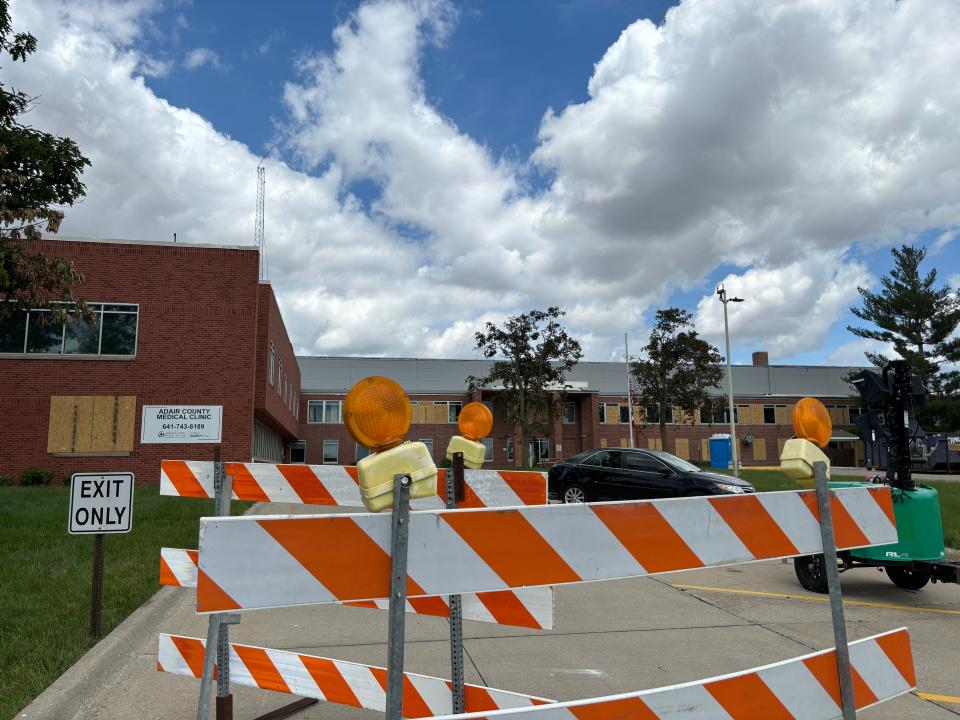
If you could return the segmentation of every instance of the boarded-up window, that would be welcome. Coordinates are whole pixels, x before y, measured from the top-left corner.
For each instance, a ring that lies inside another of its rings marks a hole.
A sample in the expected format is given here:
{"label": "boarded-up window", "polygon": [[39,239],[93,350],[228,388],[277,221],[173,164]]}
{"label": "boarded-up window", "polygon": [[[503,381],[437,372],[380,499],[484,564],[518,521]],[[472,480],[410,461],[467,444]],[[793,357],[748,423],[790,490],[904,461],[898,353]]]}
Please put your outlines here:
{"label": "boarded-up window", "polygon": [[702,438],[700,442],[701,444],[701,461],[709,461],[710,457],[710,447],[708,438]]}
{"label": "boarded-up window", "polygon": [[791,420],[786,406],[781,406],[779,405],[775,407],[775,419],[777,425],[790,425]]}
{"label": "boarded-up window", "polygon": [[753,456],[754,460],[766,460],[766,448],[765,439],[759,438],[755,438],[753,442]]}
{"label": "boarded-up window", "polygon": [[675,453],[678,457],[689,460],[690,459],[689,442],[687,438],[677,438],[675,441]]}
{"label": "boarded-up window", "polygon": [[433,422],[439,424],[444,424],[448,422],[448,403],[444,402],[435,402],[433,409]]}
{"label": "boarded-up window", "polygon": [[629,439],[627,438],[621,438],[620,441],[620,447],[625,448],[629,447]]}
{"label": "boarded-up window", "polygon": [[601,438],[600,441],[600,448],[604,448],[608,447],[608,443],[607,438]]}
{"label": "boarded-up window", "polygon": [[764,418],[763,405],[756,404],[752,404],[749,406],[750,410],[750,423],[756,425],[760,425],[764,424]]}
{"label": "boarded-up window", "polygon": [[778,444],[778,460],[782,455],[786,440],[785,438],[778,438],[777,442]]}
{"label": "boarded-up window", "polygon": [[637,425],[643,425],[645,421],[644,420],[644,415],[642,407],[635,406],[633,409],[633,413],[634,423]]}
{"label": "boarded-up window", "polygon": [[648,438],[648,445],[649,449],[662,450],[662,443],[660,438]]}
{"label": "boarded-up window", "polygon": [[620,408],[619,404],[606,404],[605,413],[605,423],[610,424],[615,424],[620,422]]}
{"label": "boarded-up window", "polygon": [[136,401],[135,396],[51,396],[47,453],[66,454],[129,452],[133,450]]}

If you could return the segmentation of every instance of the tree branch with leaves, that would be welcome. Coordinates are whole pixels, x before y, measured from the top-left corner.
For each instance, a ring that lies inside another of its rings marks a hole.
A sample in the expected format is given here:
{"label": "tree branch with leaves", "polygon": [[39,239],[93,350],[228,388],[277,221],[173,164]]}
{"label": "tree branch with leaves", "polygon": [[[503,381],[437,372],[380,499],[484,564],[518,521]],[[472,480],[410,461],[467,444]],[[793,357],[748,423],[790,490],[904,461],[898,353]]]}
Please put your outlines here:
{"label": "tree branch with leaves", "polygon": [[709,389],[718,388],[723,376],[722,357],[717,348],[701,338],[695,330],[691,313],[678,308],[668,308],[657,311],[654,325],[647,343],[642,349],[643,357],[631,360],[630,367],[635,383],[635,399],[642,407],[655,409],[656,416],[653,420],[658,424],[662,448],[668,450],[668,441],[666,429],[668,408],[679,407],[692,422],[696,411],[710,403]]}
{"label": "tree branch with leaves", "polygon": [[545,310],[535,309],[523,314],[510,317],[500,326],[487,322],[484,330],[475,334],[476,348],[486,359],[496,359],[486,376],[468,376],[467,383],[471,392],[488,387],[499,390],[494,402],[499,406],[510,426],[519,428],[521,436],[520,450],[523,466],[528,467],[530,463],[527,441],[535,432],[548,432],[550,420],[560,410],[553,398],[555,393],[565,388],[566,375],[574,368],[582,355],[580,343],[568,335],[558,321],[566,313],[556,307],[550,307]]}
{"label": "tree branch with leaves", "polygon": [[[90,164],[73,140],[38,130],[22,123],[21,117],[36,100],[20,90],[9,88],[0,83],[0,301],[0,313],[37,308],[52,309],[52,320],[63,322],[71,315],[79,316],[90,322],[93,316],[86,304],[74,298],[70,287],[83,283],[83,277],[69,260],[29,252],[22,241],[40,238],[42,232],[57,233],[65,213],[59,208],[72,205],[86,193],[81,178],[84,167]],[[0,54],[6,53],[13,62],[23,62],[38,48],[36,39],[30,32],[13,33],[8,0],[0,0]]]}

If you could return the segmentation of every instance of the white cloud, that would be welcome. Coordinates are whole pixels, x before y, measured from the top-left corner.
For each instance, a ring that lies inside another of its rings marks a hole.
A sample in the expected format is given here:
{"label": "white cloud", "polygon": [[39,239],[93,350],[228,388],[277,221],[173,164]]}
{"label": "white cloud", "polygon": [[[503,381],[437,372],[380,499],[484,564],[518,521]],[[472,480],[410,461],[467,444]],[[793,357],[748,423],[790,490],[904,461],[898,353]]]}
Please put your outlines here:
{"label": "white cloud", "polygon": [[[850,249],[855,243],[890,243],[934,227],[952,233],[960,224],[960,140],[955,130],[960,96],[951,92],[960,58],[954,30],[960,23],[960,6],[949,0],[862,3],[855,0],[691,1],[671,10],[660,28],[642,20],[629,26],[596,64],[585,102],[545,113],[532,161],[554,178],[545,192],[531,193],[525,185],[527,166],[496,157],[430,103],[419,71],[424,45],[447,43],[456,16],[452,5],[441,0],[383,1],[363,5],[335,30],[333,51],[304,57],[284,94],[283,150],[314,174],[300,172],[278,160],[268,161],[267,230],[272,277],[295,345],[306,352],[471,355],[473,333],[485,320],[547,304],[561,304],[591,358],[608,358],[620,350],[623,331],[642,329],[644,312],[678,287],[696,288],[718,264],[734,265],[727,287],[749,298],[732,315],[737,337],[776,356],[821,347],[834,320],[855,298],[855,286],[871,280]],[[113,236],[244,243],[252,238],[255,154],[190,111],[172,106],[152,93],[139,78],[157,63],[136,48],[154,4],[104,0],[48,0],[15,5],[15,25],[37,33],[42,50],[25,64],[4,68],[13,81],[43,98],[31,121],[75,138],[91,159],[86,202],[68,212],[63,233]],[[708,293],[696,308],[702,331],[717,338],[719,303]],[[368,210],[348,192],[355,181],[372,181],[380,190]],[[195,68],[215,63],[213,50],[197,47],[186,57]]]}
{"label": "white cloud", "polygon": [[864,338],[857,338],[841,345],[830,352],[826,357],[825,362],[831,365],[872,367],[865,354],[869,352],[883,355],[889,358],[899,358],[899,354],[895,350],[892,344],[876,341]]}
{"label": "white cloud", "polygon": [[[829,330],[840,314],[857,299],[857,286],[868,286],[873,278],[861,263],[847,261],[836,253],[827,253],[774,268],[756,267],[739,274],[730,274],[722,280],[729,297],[743,297],[744,303],[728,303],[730,333],[739,346],[768,350],[772,359],[821,348],[826,341]],[[723,307],[716,295],[703,296],[697,306],[695,320],[702,335],[721,347],[724,338]]]}
{"label": "white cloud", "polygon": [[220,70],[224,68],[220,58],[219,54],[211,49],[203,47],[199,47],[191,50],[185,55],[183,63],[184,67],[189,70],[195,70],[205,66],[208,66],[216,70]]}

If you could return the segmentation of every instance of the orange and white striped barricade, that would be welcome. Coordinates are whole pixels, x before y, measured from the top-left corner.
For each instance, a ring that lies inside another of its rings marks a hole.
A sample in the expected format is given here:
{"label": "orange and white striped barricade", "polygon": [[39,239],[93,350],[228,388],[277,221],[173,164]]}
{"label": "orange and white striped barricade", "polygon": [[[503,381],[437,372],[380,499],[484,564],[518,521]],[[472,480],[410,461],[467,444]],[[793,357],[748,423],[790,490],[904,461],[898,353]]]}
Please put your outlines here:
{"label": "orange and white striped barricade", "polygon": [[[636,692],[560,703],[538,697],[470,685],[465,686],[465,715],[451,715],[450,681],[405,672],[403,688],[403,717],[412,718],[439,716],[445,720],[487,719],[494,720],[679,720],[683,718],[709,718],[713,720],[756,720],[760,719],[833,720],[842,711],[834,648],[788,660],[714,678]],[[299,695],[335,703],[381,711],[385,708],[386,669],[285,651],[230,644],[230,675],[236,684]],[[861,710],[916,689],[916,679],[908,632],[905,627],[850,643],[848,647],[854,681],[856,709]],[[179,636],[160,635],[157,670],[197,678],[204,657],[203,640]]]}
{"label": "orange and white striped barricade", "polygon": [[[410,514],[407,595],[413,597],[552,585],[644,575],[823,552],[815,494],[808,490],[756,494],[592,504],[531,506],[518,508],[422,511]],[[307,604],[389,598],[391,570],[391,515],[350,514],[346,515],[207,518],[201,520],[197,592],[199,613],[225,612]],[[889,487],[847,487],[832,492],[833,528],[838,549],[888,544],[898,540]]]}
{"label": "orange and white striped barricade", "polygon": [[[531,707],[442,716],[439,720],[622,720],[675,720],[700,718],[712,720],[834,720],[841,717],[842,707],[837,671],[837,653],[831,649],[754,669],[709,679],[638,692]],[[861,710],[916,689],[916,679],[907,629],[902,628],[851,643],[848,647],[854,681],[855,707]]]}
{"label": "orange and white striped barricade", "polygon": [[[532,587],[484,593],[467,593],[462,596],[462,610],[464,619],[481,622],[552,631],[554,620],[554,601],[552,587]],[[161,548],[160,571],[160,585],[196,588],[198,551],[194,550],[171,548]],[[423,598],[408,598],[406,608],[407,613],[449,617],[449,606],[446,595]],[[342,603],[354,607],[387,610],[389,602],[385,599]]]}
{"label": "orange and white striped barricade", "polygon": [[[362,508],[355,466],[252,463],[226,462],[225,471],[232,479],[233,499],[249,501],[323,505]],[[465,498],[457,506],[461,508],[486,507],[509,507],[525,505],[542,505],[547,503],[547,482],[545,473],[528,471],[469,470],[465,471]],[[214,497],[214,462],[164,459],[161,463],[160,494],[173,496],[207,498]],[[439,469],[436,497],[415,499],[410,503],[413,510],[444,508],[446,469]]]}
{"label": "orange and white striped barricade", "polygon": [[[387,671],[383,668],[304,654],[231,643],[229,649],[230,675],[234,684],[286,693],[333,703],[373,710],[385,711]],[[403,703],[406,718],[417,718],[448,714],[452,711],[450,680],[404,672]],[[204,641],[198,638],[161,634],[159,638],[157,670],[199,679],[204,655]],[[552,702],[543,698],[467,684],[464,695],[466,708],[468,712],[525,707]]]}

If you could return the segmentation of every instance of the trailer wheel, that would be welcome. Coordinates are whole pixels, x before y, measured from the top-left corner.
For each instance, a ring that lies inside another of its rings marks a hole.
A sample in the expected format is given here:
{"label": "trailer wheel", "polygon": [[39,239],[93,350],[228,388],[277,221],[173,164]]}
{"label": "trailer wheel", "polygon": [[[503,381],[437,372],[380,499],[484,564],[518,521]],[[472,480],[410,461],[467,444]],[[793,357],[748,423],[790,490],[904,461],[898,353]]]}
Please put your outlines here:
{"label": "trailer wheel", "polygon": [[823,554],[798,557],[794,559],[794,565],[796,576],[802,587],[812,592],[827,593],[828,587]]}
{"label": "trailer wheel", "polygon": [[930,580],[931,574],[929,569],[920,568],[892,567],[889,566],[885,568],[891,581],[897,586],[903,589],[912,590],[918,590],[924,587]]}

